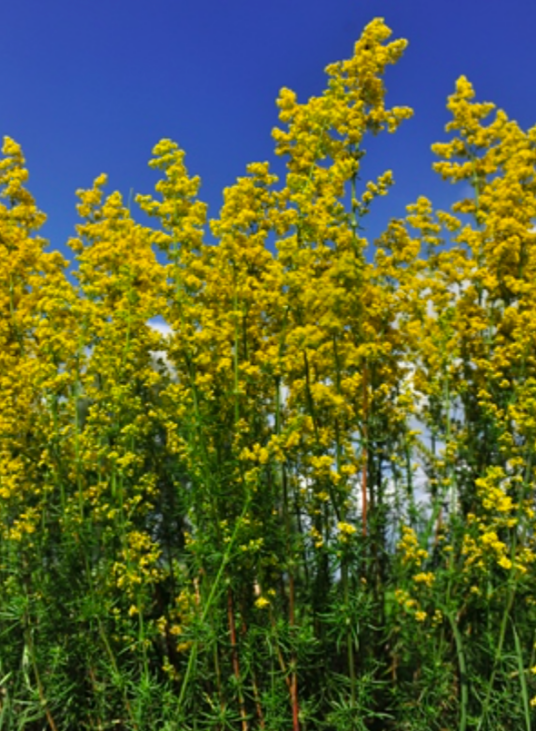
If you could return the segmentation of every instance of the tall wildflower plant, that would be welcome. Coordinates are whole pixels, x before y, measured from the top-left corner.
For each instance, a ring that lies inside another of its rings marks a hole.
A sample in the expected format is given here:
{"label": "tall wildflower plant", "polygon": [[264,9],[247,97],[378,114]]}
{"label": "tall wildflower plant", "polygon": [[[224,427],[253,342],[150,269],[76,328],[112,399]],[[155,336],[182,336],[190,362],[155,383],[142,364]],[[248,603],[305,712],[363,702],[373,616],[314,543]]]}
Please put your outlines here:
{"label": "tall wildflower plant", "polygon": [[366,238],[367,213],[395,182],[391,170],[365,183],[367,136],[394,131],[413,114],[408,107],[387,107],[384,74],[403,54],[407,41],[395,39],[381,18],[365,27],[350,59],[327,66],[327,89],[304,103],[288,88],[278,96],[280,126],[273,130],[275,152],[287,161],[281,181],[265,162],[252,163],[224,193],[220,214],[210,220],[180,146],[167,138],[156,145],[149,165],[161,175],[153,195],[137,195],[136,202],[153,225],[140,225],[118,192],[106,193],[106,175],[78,193],[80,224],[69,243],[77,264],[74,283],[65,276],[67,262],[38,235],[45,218],[25,186],[28,175],[20,145],[5,137],[0,164],[0,634],[0,729],[148,729],[350,731],[532,728],[536,701],[534,448],[536,388],[534,329],[535,132],[519,126],[491,104],[477,103],[470,81],[461,76],[449,101],[451,140],[433,145],[439,175],[472,191],[446,212],[421,195],[372,242]]}

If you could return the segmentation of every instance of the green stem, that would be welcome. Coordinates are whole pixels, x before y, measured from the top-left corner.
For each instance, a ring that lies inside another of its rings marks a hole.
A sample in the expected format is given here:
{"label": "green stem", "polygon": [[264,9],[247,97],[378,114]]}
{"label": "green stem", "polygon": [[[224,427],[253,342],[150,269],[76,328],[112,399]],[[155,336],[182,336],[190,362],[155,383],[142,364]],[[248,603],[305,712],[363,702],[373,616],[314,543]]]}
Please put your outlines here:
{"label": "green stem", "polygon": [[531,731],[530,705],[523,661],[523,655],[520,641],[515,626],[512,620],[512,628],[514,636],[518,666],[518,671],[520,680],[523,703],[526,731]]}
{"label": "green stem", "polygon": [[458,660],[461,688],[461,698],[460,717],[458,731],[465,731],[467,724],[468,692],[468,687],[467,668],[462,637],[457,624],[456,620],[452,614],[448,612],[448,616],[455,640]]}
{"label": "green stem", "polygon": [[513,605],[516,589],[515,583],[509,583],[508,600],[502,617],[499,638],[491,674],[488,684],[486,695],[482,708],[482,712],[477,731],[480,731],[488,717],[490,700],[493,687],[499,664],[502,654],[510,612]]}
{"label": "green stem", "polygon": [[[250,491],[247,497],[240,515],[237,521],[216,576],[212,584],[210,592],[200,618],[200,623],[203,624],[211,608],[217,592],[220,587],[220,583],[226,567],[230,559],[231,553],[250,504],[252,495]],[[181,687],[178,700],[179,710],[183,705],[185,696],[188,685],[192,676],[197,657],[199,645],[199,640],[196,639],[191,650],[185,675]]]}

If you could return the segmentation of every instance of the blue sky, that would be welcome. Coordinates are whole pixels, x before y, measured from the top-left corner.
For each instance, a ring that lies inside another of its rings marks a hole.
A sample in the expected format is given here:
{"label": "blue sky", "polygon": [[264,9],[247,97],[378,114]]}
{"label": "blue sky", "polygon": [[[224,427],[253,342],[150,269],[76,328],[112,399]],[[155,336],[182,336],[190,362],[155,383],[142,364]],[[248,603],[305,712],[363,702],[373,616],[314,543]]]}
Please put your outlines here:
{"label": "blue sky", "polygon": [[[326,78],[323,69],[328,63],[348,57],[364,26],[374,17],[384,17],[396,37],[408,38],[409,46],[401,62],[386,72],[387,104],[413,106],[416,115],[396,133],[369,140],[362,170],[364,180],[392,168],[396,183],[389,196],[377,202],[367,235],[376,236],[391,216],[403,215],[405,205],[425,193],[440,207],[448,207],[456,191],[432,172],[430,144],[447,138],[443,130],[449,116],[444,106],[457,78],[464,73],[475,86],[478,100],[494,102],[525,129],[536,124],[536,3],[532,0],[463,0],[199,0],[19,0],[2,4],[0,136],[10,135],[23,146],[30,172],[30,189],[49,219],[42,233],[69,258],[65,244],[77,221],[75,189],[89,187],[100,172],[109,174],[109,191],[151,193],[157,177],[147,166],[153,145],[164,136],[175,140],[185,150],[188,169],[202,178],[201,197],[209,203],[209,215],[218,215],[222,189],[243,174],[247,162],[274,160],[271,130],[278,122],[275,98],[282,85],[295,89],[301,102],[323,90]],[[280,161],[275,161],[276,173],[284,170]]]}

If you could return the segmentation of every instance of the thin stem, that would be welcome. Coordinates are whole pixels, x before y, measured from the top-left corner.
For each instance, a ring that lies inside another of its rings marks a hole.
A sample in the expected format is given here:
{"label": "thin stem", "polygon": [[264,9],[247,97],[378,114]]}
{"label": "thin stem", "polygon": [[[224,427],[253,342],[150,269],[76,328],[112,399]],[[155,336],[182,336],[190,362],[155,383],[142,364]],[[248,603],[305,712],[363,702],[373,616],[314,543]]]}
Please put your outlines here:
{"label": "thin stem", "polygon": [[458,660],[461,688],[461,696],[460,717],[458,731],[465,731],[467,724],[468,694],[468,687],[467,668],[462,637],[455,618],[452,613],[448,613],[448,617],[451,625],[455,640]]}
{"label": "thin stem", "polygon": [[227,595],[227,611],[231,645],[232,666],[237,686],[241,723],[242,731],[248,731],[248,723],[244,697],[242,689],[240,666],[237,641],[234,606],[233,596],[231,587],[229,585]]}
{"label": "thin stem", "polygon": [[[218,590],[226,567],[230,559],[232,551],[251,501],[251,491],[247,496],[241,513],[236,523],[219,568],[210,590],[205,606],[200,617],[200,623],[203,625],[210,610]],[[181,685],[178,700],[179,709],[182,709],[187,688],[192,676],[197,657],[199,646],[199,641],[197,638],[193,644],[192,649],[190,653],[186,672]]]}

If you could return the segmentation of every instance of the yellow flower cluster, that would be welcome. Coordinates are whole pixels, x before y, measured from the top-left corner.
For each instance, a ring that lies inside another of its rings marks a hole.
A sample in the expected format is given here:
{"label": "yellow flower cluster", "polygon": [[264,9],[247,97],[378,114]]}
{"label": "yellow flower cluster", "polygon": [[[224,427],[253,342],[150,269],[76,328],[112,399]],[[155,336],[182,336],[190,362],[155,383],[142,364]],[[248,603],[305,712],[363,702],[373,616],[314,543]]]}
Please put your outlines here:
{"label": "yellow flower cluster", "polygon": [[405,525],[402,528],[402,536],[397,545],[398,551],[400,552],[402,560],[404,564],[410,564],[416,566],[421,566],[423,561],[428,557],[428,551],[420,547],[418,538],[414,529]]}

